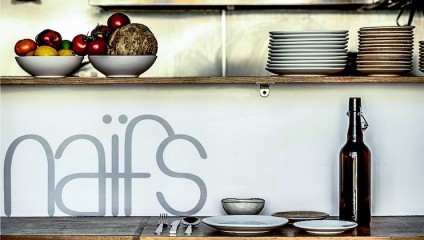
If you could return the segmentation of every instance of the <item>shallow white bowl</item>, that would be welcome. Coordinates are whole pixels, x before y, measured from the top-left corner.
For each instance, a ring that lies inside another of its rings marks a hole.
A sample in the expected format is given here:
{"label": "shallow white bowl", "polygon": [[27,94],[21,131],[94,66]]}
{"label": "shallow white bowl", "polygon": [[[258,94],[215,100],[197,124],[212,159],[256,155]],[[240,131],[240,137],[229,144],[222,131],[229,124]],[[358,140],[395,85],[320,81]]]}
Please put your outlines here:
{"label": "shallow white bowl", "polygon": [[64,77],[69,75],[81,66],[81,63],[83,59],[83,56],[26,56],[22,57],[15,57],[18,64],[22,69],[31,75],[38,78],[45,77],[51,78]]}
{"label": "shallow white bowl", "polygon": [[229,215],[256,215],[260,213],[264,207],[265,203],[265,200],[260,198],[226,198],[221,200],[222,205],[225,212]]}
{"label": "shallow white bowl", "polygon": [[134,56],[112,55],[108,56],[104,55],[97,55],[95,56],[88,56],[88,58],[91,63],[93,67],[108,77],[137,77],[149,69],[153,64],[158,56],[152,55],[138,55]]}

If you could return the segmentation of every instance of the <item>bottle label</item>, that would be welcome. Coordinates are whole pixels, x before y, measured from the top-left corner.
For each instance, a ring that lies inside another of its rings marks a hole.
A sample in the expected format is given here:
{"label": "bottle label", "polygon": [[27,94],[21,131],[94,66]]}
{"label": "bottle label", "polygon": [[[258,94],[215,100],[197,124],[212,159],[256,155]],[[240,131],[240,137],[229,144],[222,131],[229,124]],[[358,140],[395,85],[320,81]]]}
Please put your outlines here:
{"label": "bottle label", "polygon": [[351,152],[353,172],[352,178],[353,177],[352,181],[353,185],[353,197],[352,195],[353,209],[353,221],[355,221],[355,223],[358,219],[358,208],[357,210],[358,202],[358,193],[357,195],[358,187],[358,165],[357,167],[358,161],[358,154],[355,152],[353,152],[352,154]]}

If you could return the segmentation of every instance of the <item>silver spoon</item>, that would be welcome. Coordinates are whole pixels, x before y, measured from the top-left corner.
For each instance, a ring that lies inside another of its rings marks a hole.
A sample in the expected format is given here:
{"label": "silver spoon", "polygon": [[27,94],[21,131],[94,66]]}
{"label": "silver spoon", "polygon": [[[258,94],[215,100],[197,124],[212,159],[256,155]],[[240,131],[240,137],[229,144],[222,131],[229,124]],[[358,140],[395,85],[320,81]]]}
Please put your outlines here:
{"label": "silver spoon", "polygon": [[190,236],[192,233],[192,226],[197,226],[201,221],[200,219],[196,217],[191,216],[189,217],[184,217],[181,221],[182,224],[186,226],[187,226],[185,233],[185,235],[186,235]]}

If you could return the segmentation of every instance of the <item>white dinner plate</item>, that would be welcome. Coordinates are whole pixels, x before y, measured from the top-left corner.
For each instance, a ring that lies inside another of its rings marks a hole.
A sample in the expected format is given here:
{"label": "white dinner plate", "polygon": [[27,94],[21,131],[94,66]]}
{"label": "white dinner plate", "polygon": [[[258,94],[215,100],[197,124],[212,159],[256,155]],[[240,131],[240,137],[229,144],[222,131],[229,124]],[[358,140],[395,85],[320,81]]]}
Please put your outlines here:
{"label": "white dinner plate", "polygon": [[285,43],[312,42],[330,42],[328,41],[335,42],[346,42],[350,39],[348,37],[336,38],[325,38],[311,37],[307,37],[309,38],[305,38],[283,39],[274,39],[270,38],[269,40],[270,42],[281,43]]}
{"label": "white dinner plate", "polygon": [[271,230],[285,225],[288,221],[287,219],[278,217],[259,215],[227,215],[223,216],[217,216],[204,218],[202,221],[207,225],[217,229],[223,232],[234,234],[259,234],[271,231]]}
{"label": "white dinner plate", "polygon": [[305,60],[268,60],[267,63],[270,64],[344,64],[348,61],[346,60],[316,60],[309,59]]}
{"label": "white dinner plate", "polygon": [[279,75],[304,76],[309,76],[313,75],[318,76],[329,75],[333,74],[338,73],[344,70],[344,67],[283,67],[279,68],[264,68],[268,71]]}
{"label": "white dinner plate", "polygon": [[304,31],[274,31],[268,32],[272,35],[289,35],[310,34],[347,34],[348,32],[348,30],[306,30]]}
{"label": "white dinner plate", "polygon": [[346,62],[347,56],[348,55],[343,55],[345,56],[308,56],[304,57],[300,56],[296,56],[292,57],[288,56],[277,57],[269,56],[268,59],[274,61],[302,61],[309,60],[320,61],[339,60],[345,60]]}
{"label": "white dinner plate", "polygon": [[282,45],[286,46],[297,45],[319,45],[347,45],[348,43],[348,42],[344,40],[338,41],[293,41],[287,42],[273,41],[271,38],[269,44],[271,45],[278,46]]}
{"label": "white dinner plate", "polygon": [[319,234],[337,234],[354,228],[357,227],[357,223],[353,222],[346,221],[332,220],[311,220],[309,221],[305,221],[297,222],[293,224],[296,227],[306,230],[307,232]]}
{"label": "white dinner plate", "polygon": [[275,53],[271,53],[271,52],[267,54],[270,57],[331,57],[342,56],[347,57],[347,52],[295,52]]}
{"label": "white dinner plate", "polygon": [[303,63],[305,64],[299,63],[294,63],[292,64],[267,64],[267,67],[270,68],[290,67],[327,67],[343,67],[347,64],[341,63],[343,64],[331,64],[313,63]]}
{"label": "white dinner plate", "polygon": [[273,49],[269,50],[269,53],[347,53],[347,49],[284,49],[272,50]]}
{"label": "white dinner plate", "polygon": [[270,44],[268,48],[273,50],[286,49],[312,49],[310,50],[319,49],[344,49],[348,46],[346,45],[321,45],[323,44],[319,45],[276,45]]}
{"label": "white dinner plate", "polygon": [[276,39],[290,39],[307,38],[341,38],[343,39],[349,36],[346,34],[293,34],[291,35],[270,35],[271,38]]}

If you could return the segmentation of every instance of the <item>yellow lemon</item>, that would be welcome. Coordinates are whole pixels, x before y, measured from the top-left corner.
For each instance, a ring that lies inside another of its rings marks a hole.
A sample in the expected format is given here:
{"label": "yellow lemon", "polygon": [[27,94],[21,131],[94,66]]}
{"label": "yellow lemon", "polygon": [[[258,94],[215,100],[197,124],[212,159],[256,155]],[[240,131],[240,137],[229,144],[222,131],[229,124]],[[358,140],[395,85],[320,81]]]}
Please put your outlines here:
{"label": "yellow lemon", "polygon": [[62,49],[58,51],[58,55],[61,56],[73,56],[75,55],[73,51],[69,49]]}
{"label": "yellow lemon", "polygon": [[31,51],[27,53],[26,56],[34,56],[34,52],[36,51]]}
{"label": "yellow lemon", "polygon": [[49,46],[40,46],[35,50],[34,55],[37,56],[57,56],[58,54],[58,52],[53,48]]}

